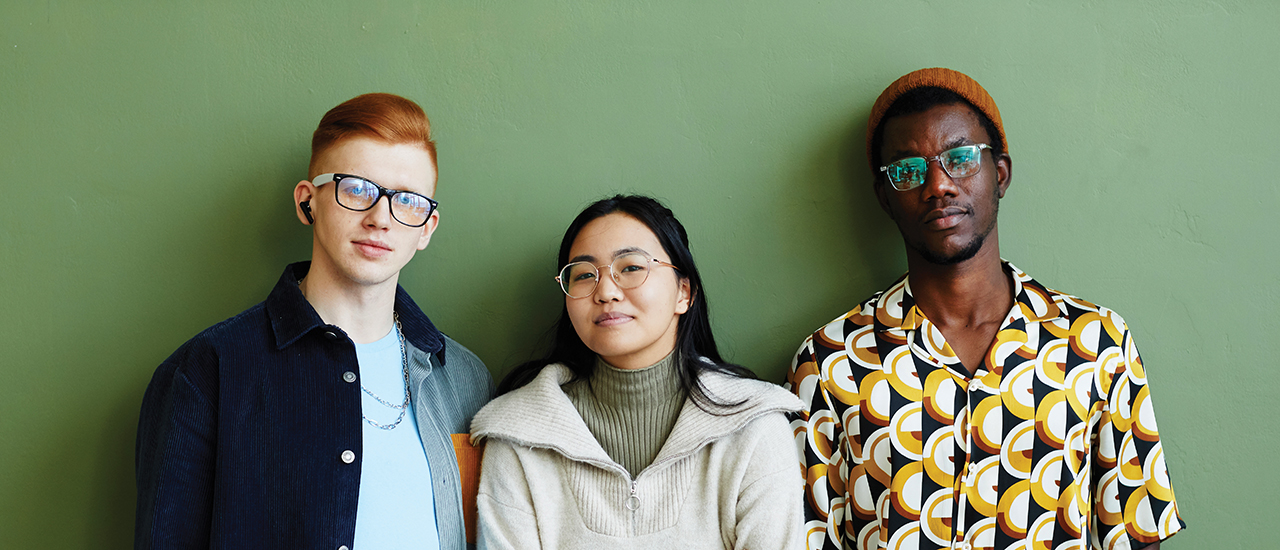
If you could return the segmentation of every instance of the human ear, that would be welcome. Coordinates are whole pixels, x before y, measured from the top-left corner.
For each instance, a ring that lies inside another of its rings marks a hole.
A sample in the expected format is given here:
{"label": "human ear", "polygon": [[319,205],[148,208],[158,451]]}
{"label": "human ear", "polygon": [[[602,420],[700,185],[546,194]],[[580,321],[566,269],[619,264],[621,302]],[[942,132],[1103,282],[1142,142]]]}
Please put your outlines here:
{"label": "human ear", "polygon": [[995,158],[995,162],[997,171],[997,194],[999,198],[1003,198],[1011,182],[1012,174],[1012,159],[1006,152]]}
{"label": "human ear", "polygon": [[424,250],[428,245],[432,235],[438,226],[439,215],[439,211],[433,211],[426,224],[420,228],[422,232],[419,237],[419,240],[417,244],[417,250]]}
{"label": "human ear", "polygon": [[690,283],[688,278],[682,277],[679,280],[679,287],[675,311],[676,314],[683,314],[687,312],[690,306],[693,296]]}
{"label": "human ear", "polygon": [[295,187],[293,195],[296,214],[300,222],[306,225],[314,225],[314,219],[311,210],[310,202],[314,198],[316,189],[310,181],[302,180]]}

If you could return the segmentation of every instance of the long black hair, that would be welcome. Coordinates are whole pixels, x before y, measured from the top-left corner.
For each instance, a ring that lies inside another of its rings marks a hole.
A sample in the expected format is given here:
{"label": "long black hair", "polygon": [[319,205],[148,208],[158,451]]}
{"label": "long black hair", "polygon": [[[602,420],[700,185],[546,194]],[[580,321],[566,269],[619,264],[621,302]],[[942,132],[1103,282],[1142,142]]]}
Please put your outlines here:
{"label": "long black hair", "polygon": [[[556,270],[567,264],[571,247],[579,233],[588,223],[609,214],[618,213],[627,215],[646,225],[655,235],[681,276],[689,282],[691,299],[689,308],[677,321],[675,365],[683,388],[699,407],[704,409],[730,407],[742,404],[720,402],[706,390],[698,378],[702,371],[715,371],[743,378],[758,378],[752,371],[742,366],[725,362],[720,355],[711,330],[707,297],[689,246],[687,232],[672,211],[655,199],[638,195],[616,195],[590,204],[575,218],[566,231],[560,247]],[[590,380],[596,365],[596,354],[585,345],[574,328],[566,306],[554,328],[554,339],[547,356],[517,366],[498,384],[498,393],[503,394],[524,386],[534,379],[546,365],[561,363],[572,371],[575,379]]]}

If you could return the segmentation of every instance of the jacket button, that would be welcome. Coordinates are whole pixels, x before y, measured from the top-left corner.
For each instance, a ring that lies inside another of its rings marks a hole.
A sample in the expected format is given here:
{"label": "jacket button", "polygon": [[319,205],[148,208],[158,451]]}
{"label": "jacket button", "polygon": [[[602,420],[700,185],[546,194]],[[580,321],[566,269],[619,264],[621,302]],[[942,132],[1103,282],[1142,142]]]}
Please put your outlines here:
{"label": "jacket button", "polygon": [[342,376],[343,380],[349,383],[353,383],[356,379],[356,375],[350,371],[346,371]]}
{"label": "jacket button", "polygon": [[341,546],[339,546],[337,550],[349,550],[348,547],[349,546],[343,545]]}
{"label": "jacket button", "polygon": [[344,463],[349,464],[353,463],[355,459],[355,455],[353,451],[349,450],[344,450],[341,454],[341,459]]}
{"label": "jacket button", "polygon": [[324,332],[324,338],[330,341],[338,340],[338,336],[334,331],[329,330]]}

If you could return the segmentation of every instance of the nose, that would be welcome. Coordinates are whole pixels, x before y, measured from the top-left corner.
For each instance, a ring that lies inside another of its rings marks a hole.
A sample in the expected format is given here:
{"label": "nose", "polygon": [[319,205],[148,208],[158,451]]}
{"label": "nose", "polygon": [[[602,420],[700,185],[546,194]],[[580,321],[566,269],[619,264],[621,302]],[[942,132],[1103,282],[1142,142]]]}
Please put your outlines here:
{"label": "nose", "polygon": [[954,181],[944,169],[939,159],[928,159],[924,184],[921,186],[924,200],[939,198],[946,196],[956,196],[959,190]]}
{"label": "nose", "polygon": [[618,301],[622,299],[622,290],[613,279],[612,275],[607,271],[602,271],[598,279],[597,286],[593,294],[593,299],[598,303],[604,303],[614,301]]}
{"label": "nose", "polygon": [[[392,222],[390,198],[381,196],[375,202],[373,206],[365,211],[365,225],[372,228],[381,229],[385,229],[389,228]],[[387,200],[387,208],[382,208],[380,204],[385,197]]]}

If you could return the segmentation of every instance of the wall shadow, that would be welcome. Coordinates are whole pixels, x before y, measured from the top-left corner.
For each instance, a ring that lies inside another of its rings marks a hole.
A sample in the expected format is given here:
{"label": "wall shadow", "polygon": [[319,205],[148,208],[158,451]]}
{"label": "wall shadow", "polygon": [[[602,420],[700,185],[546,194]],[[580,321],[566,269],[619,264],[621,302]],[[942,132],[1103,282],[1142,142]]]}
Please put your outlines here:
{"label": "wall shadow", "polygon": [[119,395],[108,405],[104,414],[97,420],[101,428],[93,435],[94,447],[99,451],[93,455],[92,467],[94,483],[86,489],[90,499],[101,513],[85,517],[87,531],[91,534],[91,538],[102,543],[99,547],[114,548],[127,548],[132,546],[135,525],[136,491],[134,460],[137,422],[143,391],[133,394]]}
{"label": "wall shadow", "polygon": [[780,206],[772,229],[778,233],[775,249],[779,255],[761,260],[780,265],[781,279],[741,281],[719,292],[752,296],[753,309],[737,308],[737,313],[757,316],[751,333],[716,332],[725,356],[748,359],[761,376],[780,383],[798,345],[812,331],[848,310],[901,275],[905,268],[898,231],[881,209],[872,190],[872,181],[865,154],[865,130],[870,104],[854,109],[826,134],[816,136],[803,159],[793,163],[797,168],[774,192],[773,203]]}

